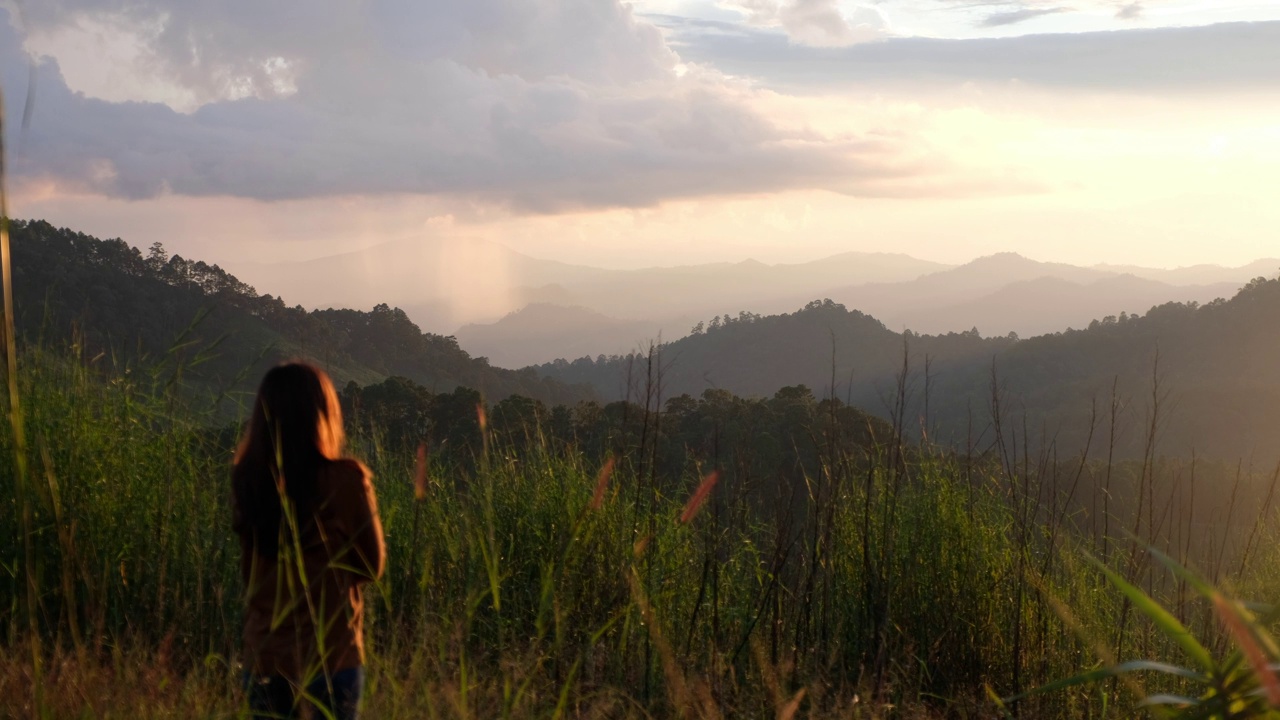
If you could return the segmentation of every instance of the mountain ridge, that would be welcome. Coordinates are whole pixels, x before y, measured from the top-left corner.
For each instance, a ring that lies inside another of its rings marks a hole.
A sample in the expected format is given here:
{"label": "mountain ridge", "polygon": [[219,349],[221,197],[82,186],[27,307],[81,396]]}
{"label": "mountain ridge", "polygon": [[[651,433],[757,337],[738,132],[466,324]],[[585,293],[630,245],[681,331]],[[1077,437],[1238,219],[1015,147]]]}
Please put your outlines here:
{"label": "mountain ridge", "polygon": [[[1016,253],[998,253],[952,268],[895,283],[868,283],[820,292],[847,307],[863,311],[894,328],[932,334],[978,329],[982,335],[1015,335],[1027,337],[1087,326],[1093,320],[1125,312],[1137,312],[1169,302],[1207,302],[1234,294],[1249,278],[1242,276],[1265,261],[1220,273],[1238,272],[1238,281],[1182,286],[1158,280],[1059,263],[1041,263]],[[712,314],[641,318],[612,316],[594,307],[595,320],[579,329],[580,336],[561,336],[560,344],[526,342],[534,329],[521,327],[524,317],[513,313],[494,323],[468,323],[455,334],[463,345],[480,354],[491,354],[497,364],[514,367],[590,355],[623,353],[659,335],[669,340],[684,337],[695,324],[723,315],[723,311],[777,314],[806,303],[809,295],[719,308]],[[585,305],[572,297],[548,303],[553,306]],[[540,317],[544,323],[552,310],[544,302]],[[792,304],[781,312],[774,308],[787,301]],[[648,326],[650,335],[641,334]]]}
{"label": "mountain ridge", "polygon": [[[434,333],[461,337],[475,352],[514,367],[582,354],[612,354],[640,340],[633,333],[644,327],[667,338],[681,337],[698,322],[727,313],[785,313],[817,296],[868,312],[891,326],[933,333],[979,328],[983,333],[1033,335],[1079,326],[1098,316],[1173,301],[1209,301],[1215,293],[1229,294],[1228,284],[1242,285],[1271,263],[1265,259],[1236,268],[1202,265],[1171,269],[1097,265],[1090,267],[1034,260],[1015,252],[994,253],[957,265],[922,260],[903,253],[847,251],[805,262],[765,263],[755,259],[623,269],[600,268],[531,256],[485,238],[403,238],[347,253],[295,263],[245,264],[244,276],[256,285],[269,285],[309,306],[368,308],[383,301],[403,308],[416,323]],[[511,314],[533,304],[586,308],[600,315],[581,329],[587,341],[563,334],[564,345],[558,350],[545,343],[529,345],[525,353],[508,349],[537,329],[519,327],[526,319]],[[1115,298],[1098,298],[1082,287],[1072,296],[1054,296],[1055,306],[1038,318],[1035,297],[1053,295],[1046,289],[1025,289],[1022,297],[1007,286],[1048,277],[1084,284],[1125,274],[1167,284],[1164,292],[1110,289]],[[996,307],[1002,291],[1022,314]],[[951,307],[968,308],[975,316],[967,318]]]}
{"label": "mountain ridge", "polygon": [[[893,400],[905,360],[909,366],[905,411],[912,427],[925,428],[940,442],[964,445],[970,430],[990,429],[993,391],[1005,411],[1041,435],[1038,442],[1059,444],[1063,452],[1080,452],[1113,388],[1118,392],[1126,424],[1142,426],[1144,413],[1161,412],[1160,447],[1229,459],[1245,458],[1267,463],[1280,460],[1280,348],[1280,337],[1272,327],[1280,312],[1280,279],[1257,278],[1228,299],[1156,305],[1142,314],[1121,313],[1093,320],[1087,326],[1021,340],[1013,337],[984,337],[973,331],[933,335],[891,330],[880,319],[829,300],[811,302],[796,312],[772,316],[741,315],[660,347],[661,386],[666,397],[723,390],[745,397],[766,397],[784,386],[805,385],[887,418],[895,411]],[[603,398],[625,397],[628,367],[645,362],[644,355],[624,355],[598,359],[560,360],[535,367],[546,378],[591,384]],[[1131,456],[1140,451],[1145,431],[1120,435],[1118,452]],[[1148,408],[1153,393],[1167,404],[1159,411]]]}
{"label": "mountain ridge", "polygon": [[279,296],[261,293],[216,265],[169,255],[157,244],[147,256],[120,239],[102,240],[40,221],[11,220],[16,326],[23,336],[43,343],[71,344],[88,357],[97,355],[127,366],[163,361],[176,364],[168,371],[218,392],[251,393],[257,378],[272,364],[291,357],[306,355],[326,368],[338,383],[370,384],[392,376],[405,376],[433,392],[450,392],[461,386],[475,389],[497,400],[516,393],[549,402],[575,402],[593,396],[588,388],[570,388],[531,373],[496,368],[460,349],[453,338],[419,331],[403,311],[383,303],[368,311],[345,309],[308,310],[285,304]]}

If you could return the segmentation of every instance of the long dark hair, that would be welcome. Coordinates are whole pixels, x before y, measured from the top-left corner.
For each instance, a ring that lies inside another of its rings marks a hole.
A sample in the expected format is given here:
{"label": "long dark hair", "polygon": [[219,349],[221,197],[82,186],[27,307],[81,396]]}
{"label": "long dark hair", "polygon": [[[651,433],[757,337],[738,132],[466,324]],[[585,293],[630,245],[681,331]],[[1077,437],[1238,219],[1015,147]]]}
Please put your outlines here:
{"label": "long dark hair", "polygon": [[253,411],[235,456],[232,475],[235,504],[233,528],[241,539],[242,547],[274,560],[278,551],[283,497],[292,505],[299,528],[311,521],[316,505],[316,481],[322,466],[341,457],[345,441],[340,404],[332,382],[324,371],[306,362],[295,361],[280,365],[267,372],[260,385]]}

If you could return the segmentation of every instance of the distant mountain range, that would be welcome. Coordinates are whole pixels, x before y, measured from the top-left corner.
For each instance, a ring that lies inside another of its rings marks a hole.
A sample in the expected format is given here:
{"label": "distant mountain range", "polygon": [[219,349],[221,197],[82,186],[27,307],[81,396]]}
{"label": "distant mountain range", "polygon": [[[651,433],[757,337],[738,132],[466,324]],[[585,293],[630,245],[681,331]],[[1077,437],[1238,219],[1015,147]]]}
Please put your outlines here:
{"label": "distant mountain range", "polygon": [[[1151,398],[1158,395],[1158,452],[1176,455],[1199,454],[1266,465],[1280,460],[1280,335],[1280,279],[1258,279],[1246,285],[1229,300],[1162,304],[1140,314],[1124,313],[1088,323],[1084,328],[1022,340],[967,332],[935,335],[896,332],[872,317],[833,302],[812,302],[798,312],[769,316],[743,316],[662,346],[656,367],[661,369],[659,385],[665,398],[725,391],[748,397],[768,397],[785,386],[806,385],[819,395],[831,394],[885,418],[894,412],[899,376],[907,359],[905,418],[909,429],[927,428],[934,439],[960,446],[992,441],[993,380],[1008,433],[1041,448],[1054,443],[1067,455],[1085,447],[1094,417],[1094,453],[1110,434],[1108,411],[1113,386],[1118,396],[1117,453],[1130,457],[1141,454],[1153,408]],[[639,397],[648,359],[641,354],[607,358],[562,360],[538,366],[538,373],[565,383],[590,383],[603,398]]]}
{"label": "distant mountain range", "polygon": [[271,288],[309,307],[368,307],[384,302],[404,308],[424,329],[447,334],[468,323],[491,323],[534,302],[583,307],[619,320],[648,320],[666,327],[677,318],[681,333],[687,332],[686,320],[745,309],[764,311],[790,308],[794,296],[851,283],[904,281],[951,267],[898,254],[847,253],[808,263],[768,265],[754,261],[622,270],[596,268],[533,258],[487,240],[399,240],[344,254],[296,263],[240,263],[231,268],[252,285]]}
{"label": "distant mountain range", "polygon": [[933,334],[974,329],[987,336],[1014,334],[1025,337],[1085,326],[1091,321],[1124,312],[1133,314],[1170,301],[1203,303],[1230,295],[1252,278],[1276,273],[1280,259],[1267,259],[1236,268],[1205,265],[1168,270],[1128,266],[1083,267],[1032,260],[1013,253],[1000,253],[956,267],[899,254],[846,253],[807,263],[769,265],[754,261],[622,270],[596,268],[533,258],[487,240],[399,240],[359,251],[298,263],[241,265],[235,270],[250,283],[275,289],[307,306],[368,308],[383,302],[403,308],[415,322],[430,332],[455,335],[463,348],[501,367],[515,368],[557,359],[624,353],[652,339],[674,340],[687,335],[696,324],[723,315],[785,313],[815,298],[826,298],[876,317],[889,327]]}
{"label": "distant mountain range", "polygon": [[1269,277],[1275,274],[1280,264],[1280,260],[1272,258],[1258,260],[1240,267],[1227,267],[1216,265],[1199,265],[1170,269],[1154,269],[1135,266],[1111,265],[1097,265],[1094,269],[1123,274],[1130,274],[1139,277],[1175,285],[1201,285],[1238,282],[1240,277]]}
{"label": "distant mountain range", "polygon": [[[610,302],[574,307],[543,302],[534,313],[515,312],[494,323],[465,325],[455,333],[464,348],[488,356],[499,366],[512,367],[601,354],[625,353],[652,339],[674,340],[684,336],[698,323],[727,312],[732,317],[743,311],[772,315],[798,307],[815,298],[827,298],[877,318],[890,328],[933,334],[977,329],[984,336],[1015,334],[1024,338],[1088,325],[1091,321],[1121,314],[1141,314],[1152,307],[1173,301],[1205,303],[1234,294],[1247,280],[1280,270],[1280,260],[1261,261],[1242,268],[1203,267],[1186,271],[1143,270],[1144,276],[1115,270],[1036,262],[1010,252],[978,259],[962,266],[931,272],[914,279],[857,284],[821,289],[820,285],[785,297],[760,270],[757,296],[703,315],[662,316],[662,309],[683,295],[671,286],[655,291],[653,303],[639,300],[629,317],[648,310],[651,314],[639,320],[614,320],[602,309],[630,295],[626,288],[610,296]],[[1154,278],[1184,281],[1196,279],[1213,280],[1210,284],[1176,284]],[[800,266],[783,266],[788,273],[800,273]],[[569,330],[547,332],[552,326]],[[590,322],[582,322],[585,313],[590,313]]]}
{"label": "distant mountain range", "polygon": [[[805,384],[819,396],[833,393],[853,405],[889,417],[905,355],[910,360],[903,411],[909,425],[955,445],[990,441],[993,373],[1002,408],[1020,433],[1073,450],[1084,444],[1095,409],[1104,422],[1112,387],[1120,396],[1119,453],[1139,453],[1156,377],[1159,381],[1161,441],[1165,451],[1268,462],[1280,459],[1280,279],[1256,278],[1235,292],[1231,273],[1275,277],[1276,261],[1233,270],[1218,268],[1133,272],[1040,263],[1008,253],[891,282],[851,284],[830,292],[897,315],[898,327],[832,300],[809,300],[799,311],[771,314],[742,311],[713,316],[659,347],[656,380],[663,398],[727,391],[749,398],[773,396],[783,388]],[[408,377],[435,394],[469,386],[493,402],[517,393],[553,405],[634,397],[645,375],[643,357],[591,351],[596,342],[631,347],[663,330],[657,321],[615,319],[591,307],[533,303],[492,324],[463,328],[458,335],[485,352],[469,355],[455,338],[421,331],[402,310],[380,302],[368,310],[306,309],[255,289],[219,267],[154,251],[147,256],[119,240],[100,240],[38,221],[13,223],[14,285],[19,333],[45,344],[71,342],[95,362],[162,368],[216,390],[248,390],[264,366],[284,357],[306,354],[325,364],[338,381],[368,385],[393,376]],[[669,306],[700,278],[721,277],[719,288],[745,293],[743,277],[781,277],[784,289],[833,268],[748,264],[641,270],[613,275],[625,293],[666,281],[667,294],[655,294],[649,306]],[[922,332],[925,323],[969,325],[975,315],[1011,324],[1039,318],[1061,330],[1026,339],[999,332]],[[578,276],[561,289],[592,287],[617,302],[599,283],[597,271],[528,260],[525,277],[554,272]],[[488,357],[514,363],[522,354],[556,349],[579,356],[512,371],[493,366]],[[911,272],[912,262],[899,256],[841,256],[843,262],[882,272]],[[368,293],[352,274],[349,290]],[[1190,302],[1161,301],[1166,294],[1190,298]],[[1168,280],[1206,282],[1177,286]],[[325,260],[312,268],[330,273]]]}
{"label": "distant mountain range", "polygon": [[[1237,269],[1218,268],[1216,273],[1206,272],[1202,275],[1235,278],[1206,285],[1193,284],[1177,285],[1155,279],[1162,271],[1146,271],[1147,277],[1101,269],[1034,261],[1013,253],[1001,253],[905,282],[852,285],[831,290],[822,296],[875,316],[891,328],[934,334],[977,328],[983,335],[1004,335],[1011,332],[1026,337],[1086,326],[1090,321],[1123,312],[1141,314],[1153,306],[1172,301],[1206,302],[1233,294],[1257,272],[1253,266]],[[1280,269],[1280,260],[1275,260],[1267,272],[1273,274]],[[811,298],[796,298],[796,306]]]}

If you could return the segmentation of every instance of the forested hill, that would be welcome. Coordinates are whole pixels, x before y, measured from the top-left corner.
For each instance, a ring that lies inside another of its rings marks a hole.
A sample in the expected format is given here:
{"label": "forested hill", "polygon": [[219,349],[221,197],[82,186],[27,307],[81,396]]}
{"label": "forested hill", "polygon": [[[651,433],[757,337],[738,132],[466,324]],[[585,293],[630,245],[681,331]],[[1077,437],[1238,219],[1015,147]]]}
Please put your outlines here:
{"label": "forested hill", "polygon": [[[1042,336],[1020,342],[995,357],[997,373],[1011,415],[1025,407],[1033,429],[1041,427],[1077,445],[1082,444],[1096,400],[1099,432],[1106,433],[1112,387],[1118,392],[1120,447],[1131,455],[1143,452],[1153,410],[1157,410],[1157,454],[1199,455],[1269,465],[1280,459],[1280,280],[1259,277],[1242,288],[1234,297],[1203,304],[1169,303],[1152,308],[1143,316],[1122,314],[1093,322],[1088,328]],[[972,370],[969,377],[949,386],[938,385],[938,419],[954,423],[962,411],[961,403],[989,402],[991,366]]]}
{"label": "forested hill", "polygon": [[381,304],[370,311],[338,309],[308,311],[299,306],[290,307],[279,297],[261,294],[217,266],[166,254],[158,244],[146,255],[121,240],[101,240],[38,220],[11,222],[16,316],[19,332],[28,340],[48,344],[73,339],[89,357],[103,353],[103,362],[134,363],[143,358],[182,368],[185,376],[219,389],[250,389],[265,367],[285,357],[306,356],[325,366],[340,385],[353,380],[363,386],[393,375],[406,377],[435,392],[448,392],[459,386],[473,388],[495,401],[516,393],[552,404],[571,403],[593,396],[591,390],[540,377],[533,370],[513,371],[491,367],[484,358],[471,358],[453,338],[421,332],[400,309]]}
{"label": "forested hill", "polygon": [[[829,394],[834,380],[836,397],[875,412],[890,407],[895,375],[901,371],[905,349],[919,360],[929,354],[931,376],[945,376],[989,361],[992,356],[1014,345],[1013,337],[983,338],[975,331],[935,336],[908,335],[905,347],[903,333],[894,332],[874,318],[831,301],[813,301],[795,313],[769,316],[741,313],[736,318],[726,315],[698,325],[691,335],[663,346],[659,364],[663,395],[690,394],[696,396],[709,389],[721,389],[746,397],[768,397],[784,386],[804,384],[822,395]],[[632,386],[646,371],[643,353],[621,356],[584,358],[571,362],[560,360],[537,367],[543,375],[567,382],[590,382],[603,397],[618,398],[626,396],[629,373]]]}
{"label": "forested hill", "polygon": [[[893,332],[873,318],[831,302],[815,302],[794,314],[763,317],[718,318],[702,331],[663,347],[659,364],[665,397],[717,388],[748,396],[768,396],[784,385],[804,384],[828,393],[834,377],[836,396],[881,415],[889,415],[906,349],[909,360],[907,413],[913,426],[925,423],[927,385],[927,423],[933,438],[960,444],[991,441],[993,370],[1007,433],[1030,434],[1032,443],[1074,451],[1085,445],[1096,402],[1097,420],[1093,451],[1110,442],[1110,399],[1114,386],[1118,398],[1116,451],[1131,457],[1143,453],[1154,396],[1159,398],[1156,454],[1213,456],[1268,464],[1280,457],[1280,281],[1257,278],[1231,299],[1202,304],[1168,303],[1143,314],[1105,317],[1084,328],[1023,340],[1010,337],[980,338],[976,332],[933,336]],[[646,372],[643,356],[558,361],[538,367],[540,373],[564,382],[590,382],[606,398],[625,395],[629,371],[634,382]]]}

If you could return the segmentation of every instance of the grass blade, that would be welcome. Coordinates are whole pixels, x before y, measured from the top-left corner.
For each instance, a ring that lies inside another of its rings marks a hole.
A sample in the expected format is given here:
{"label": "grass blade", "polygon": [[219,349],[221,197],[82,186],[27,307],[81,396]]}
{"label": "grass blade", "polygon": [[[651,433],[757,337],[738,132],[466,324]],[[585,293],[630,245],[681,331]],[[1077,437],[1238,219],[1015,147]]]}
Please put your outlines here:
{"label": "grass blade", "polygon": [[1189,669],[1157,661],[1135,660],[1083,673],[1038,687],[1015,696],[1004,698],[1002,702],[1007,703],[1084,684],[1089,684],[1134,672],[1145,671],[1155,672],[1174,676],[1200,683],[1208,683],[1210,678],[1205,675]]}
{"label": "grass blade", "polygon": [[1191,634],[1181,622],[1145,593],[1127,581],[1117,573],[1095,558],[1089,559],[1108,579],[1118,589],[1128,598],[1135,608],[1144,614],[1165,634],[1182,648],[1186,654],[1208,673],[1214,673],[1216,666],[1208,650],[1198,641]]}

